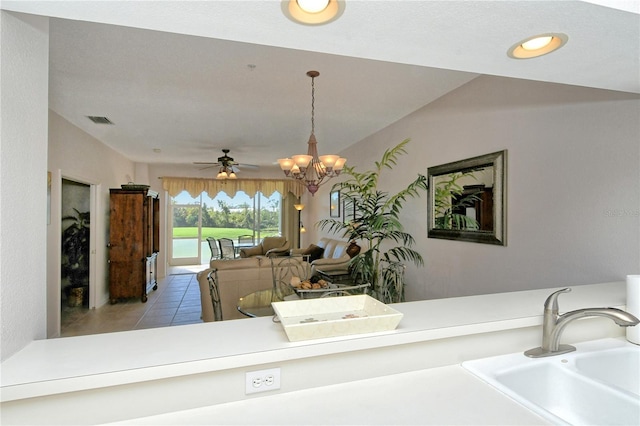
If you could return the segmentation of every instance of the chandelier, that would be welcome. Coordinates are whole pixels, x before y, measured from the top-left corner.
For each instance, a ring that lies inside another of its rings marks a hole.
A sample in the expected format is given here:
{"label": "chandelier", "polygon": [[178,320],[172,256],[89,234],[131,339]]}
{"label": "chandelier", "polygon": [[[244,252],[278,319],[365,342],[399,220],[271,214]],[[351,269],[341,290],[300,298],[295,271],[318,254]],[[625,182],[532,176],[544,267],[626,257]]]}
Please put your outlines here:
{"label": "chandelier", "polygon": [[286,176],[297,180],[303,184],[313,196],[317,191],[320,185],[327,182],[327,180],[340,174],[347,159],[336,155],[328,155],[318,156],[316,138],[314,133],[315,127],[314,114],[315,90],[314,79],[319,76],[319,71],[308,71],[307,76],[311,77],[312,81],[311,85],[312,89],[311,106],[311,134],[308,143],[308,151],[306,155],[302,154],[294,155],[290,158],[278,159],[278,163]]}

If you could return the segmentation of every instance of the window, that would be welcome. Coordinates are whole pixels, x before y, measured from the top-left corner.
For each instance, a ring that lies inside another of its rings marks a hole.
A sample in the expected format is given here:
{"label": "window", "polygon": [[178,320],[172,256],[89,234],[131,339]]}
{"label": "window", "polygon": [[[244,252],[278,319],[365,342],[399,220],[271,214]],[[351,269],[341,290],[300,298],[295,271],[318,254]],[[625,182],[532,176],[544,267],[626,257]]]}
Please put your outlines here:
{"label": "window", "polygon": [[170,265],[183,265],[208,263],[211,254],[206,241],[206,237],[223,238],[232,238],[237,245],[241,236],[243,244],[257,244],[264,236],[282,235],[282,195],[275,191],[269,198],[258,192],[254,198],[239,190],[232,199],[224,192],[220,192],[212,199],[204,192],[194,199],[184,190],[176,196],[171,198],[171,222]]}

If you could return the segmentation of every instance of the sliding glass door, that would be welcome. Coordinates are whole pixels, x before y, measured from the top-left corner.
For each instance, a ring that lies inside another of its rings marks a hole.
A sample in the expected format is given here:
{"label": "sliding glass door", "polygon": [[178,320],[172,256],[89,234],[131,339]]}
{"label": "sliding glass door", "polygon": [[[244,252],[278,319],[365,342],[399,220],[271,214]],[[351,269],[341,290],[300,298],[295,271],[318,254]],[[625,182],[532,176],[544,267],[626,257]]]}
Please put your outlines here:
{"label": "sliding glass door", "polygon": [[170,246],[171,251],[169,264],[173,266],[186,265],[196,265],[202,263],[203,251],[200,243],[202,239],[201,234],[202,210],[201,196],[193,198],[185,191],[171,199],[171,208],[172,226],[170,234],[172,238]]}
{"label": "sliding glass door", "polygon": [[244,246],[256,244],[265,236],[282,235],[282,196],[277,192],[268,197],[258,192],[254,198],[240,191],[232,198],[220,191],[213,200],[205,192],[194,198],[184,191],[171,199],[170,211],[172,219],[168,235],[171,235],[169,262],[170,266],[205,264],[209,262],[211,252],[205,239],[208,237],[233,239],[235,246]]}

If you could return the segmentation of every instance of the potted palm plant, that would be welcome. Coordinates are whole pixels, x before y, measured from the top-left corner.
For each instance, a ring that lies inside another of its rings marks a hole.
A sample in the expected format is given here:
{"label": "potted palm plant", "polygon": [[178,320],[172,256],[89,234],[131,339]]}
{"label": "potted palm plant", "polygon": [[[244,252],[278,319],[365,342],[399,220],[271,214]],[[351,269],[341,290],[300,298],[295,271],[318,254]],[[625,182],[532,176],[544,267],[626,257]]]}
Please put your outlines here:
{"label": "potted palm plant", "polygon": [[85,290],[88,286],[89,252],[90,212],[80,212],[74,208],[75,215],[62,217],[62,222],[72,221],[71,223],[62,233],[62,268],[63,278],[65,277],[69,280],[69,285],[66,289],[68,305],[72,307],[82,305],[85,297]]}
{"label": "potted palm plant", "polygon": [[422,256],[411,248],[415,241],[409,233],[405,232],[399,217],[404,202],[409,198],[414,198],[427,189],[427,178],[421,174],[404,189],[393,195],[378,189],[379,179],[384,169],[392,169],[397,163],[397,158],[402,154],[406,154],[405,148],[411,139],[406,139],[398,145],[385,151],[380,162],[375,162],[375,166],[371,171],[357,172],[353,167],[345,167],[342,173],[347,176],[346,180],[333,185],[332,191],[340,191],[342,196],[355,204],[356,218],[348,223],[334,219],[325,219],[318,222],[317,226],[324,230],[339,234],[352,241],[359,241],[365,248],[350,260],[351,275],[360,282],[368,282],[372,284],[371,295],[384,303],[404,302],[404,285],[403,276],[404,262],[411,262],[420,267],[424,264]]}

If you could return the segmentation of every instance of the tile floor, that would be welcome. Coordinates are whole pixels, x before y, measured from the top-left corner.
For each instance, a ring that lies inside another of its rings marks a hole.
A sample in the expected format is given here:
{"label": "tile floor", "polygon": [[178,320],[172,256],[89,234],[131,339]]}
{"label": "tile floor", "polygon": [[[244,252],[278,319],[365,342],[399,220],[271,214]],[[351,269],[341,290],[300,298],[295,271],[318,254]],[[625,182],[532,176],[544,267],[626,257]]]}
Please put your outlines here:
{"label": "tile floor", "polygon": [[107,304],[96,309],[88,309],[80,307],[74,308],[64,307],[62,311],[61,328],[61,337],[65,337],[121,331],[199,323],[201,314],[200,293],[195,273],[169,275],[158,282],[158,290],[148,293],[148,301],[144,304],[138,299],[124,300],[112,305]]}

